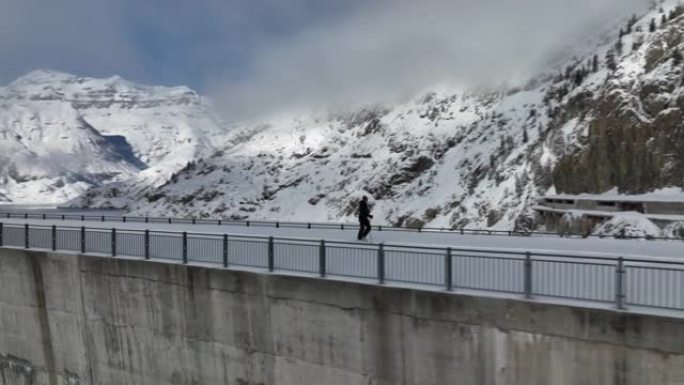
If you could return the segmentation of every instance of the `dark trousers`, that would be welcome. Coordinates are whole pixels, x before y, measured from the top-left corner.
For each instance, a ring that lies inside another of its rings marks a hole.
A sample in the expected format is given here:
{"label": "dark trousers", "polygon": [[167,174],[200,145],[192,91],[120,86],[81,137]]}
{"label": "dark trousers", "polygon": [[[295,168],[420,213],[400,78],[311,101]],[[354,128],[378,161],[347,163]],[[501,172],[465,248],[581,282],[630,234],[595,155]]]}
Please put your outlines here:
{"label": "dark trousers", "polygon": [[370,233],[371,229],[371,227],[370,222],[368,218],[359,218],[360,225],[359,230],[358,236],[358,240],[362,240],[363,239]]}

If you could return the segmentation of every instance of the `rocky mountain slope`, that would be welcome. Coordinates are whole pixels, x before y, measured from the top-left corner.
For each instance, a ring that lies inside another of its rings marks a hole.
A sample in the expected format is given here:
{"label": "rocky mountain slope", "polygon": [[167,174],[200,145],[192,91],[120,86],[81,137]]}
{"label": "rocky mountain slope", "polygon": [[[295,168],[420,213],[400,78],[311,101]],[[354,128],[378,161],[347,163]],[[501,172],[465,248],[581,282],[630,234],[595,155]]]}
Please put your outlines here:
{"label": "rocky mountain slope", "polygon": [[[530,209],[535,197],[548,193],[603,192],[617,187],[619,193],[642,193],[668,186],[683,186],[684,142],[682,112],[682,59],[684,24],[683,9],[674,1],[665,1],[647,13],[626,22],[602,46],[594,47],[519,87],[505,87],[490,91],[447,89],[429,93],[400,104],[371,106],[357,111],[302,117],[285,117],[255,124],[244,124],[231,131],[226,145],[213,155],[191,163],[162,186],[114,202],[141,214],[335,221],[353,220],[355,200],[365,193],[373,198],[376,222],[413,226],[514,228],[534,226],[534,217]],[[101,194],[93,202],[107,206],[113,201]]]}
{"label": "rocky mountain slope", "polygon": [[61,203],[83,194],[87,189],[114,182],[127,181],[133,187],[142,179],[147,186],[166,181],[170,175],[201,154],[212,151],[215,138],[225,133],[223,126],[196,93],[185,87],[168,88],[137,85],[117,77],[106,79],[90,79],[52,71],[34,71],[0,89],[0,200],[18,203],[24,202]]}

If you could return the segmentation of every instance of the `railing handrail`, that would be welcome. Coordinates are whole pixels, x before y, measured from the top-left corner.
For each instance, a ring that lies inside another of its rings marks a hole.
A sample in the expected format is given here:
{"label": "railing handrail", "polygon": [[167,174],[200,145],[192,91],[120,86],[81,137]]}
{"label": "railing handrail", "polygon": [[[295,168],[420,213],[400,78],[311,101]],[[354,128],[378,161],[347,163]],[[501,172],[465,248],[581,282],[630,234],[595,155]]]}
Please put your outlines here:
{"label": "railing handrail", "polygon": [[[641,258],[607,253],[585,252],[578,254],[569,254],[540,249],[523,249],[470,247],[448,246],[427,246],[411,244],[393,243],[381,243],[386,251],[419,250],[446,253],[448,249],[456,256],[460,253],[490,254],[495,258],[505,258],[513,260],[521,260],[528,252],[540,258],[553,258],[583,261],[608,261],[617,263],[620,259],[626,262],[655,264],[679,266],[684,267],[684,261],[673,260],[668,257],[657,257]],[[128,229],[92,227],[58,226],[5,223],[4,227],[23,229],[27,226],[31,229],[41,229],[48,230],[54,227],[58,230],[88,231],[102,233],[108,233],[114,230],[119,233],[138,233],[143,234],[147,231],[151,234],[172,235],[180,237],[184,234],[189,237],[209,237],[213,239],[220,238],[226,235],[233,239],[249,239],[267,242],[270,241],[300,242],[307,246],[319,244],[323,239],[317,238],[293,237],[278,237],[272,236],[226,233],[213,233],[161,230]],[[362,250],[376,249],[380,244],[376,243],[354,242],[325,239],[326,244],[330,246],[341,245]],[[477,257],[487,258],[487,255],[477,255]],[[4,225],[0,221],[0,226]]]}
{"label": "railing handrail", "polygon": [[[140,229],[95,228],[51,225],[49,226],[0,222],[0,247],[36,248],[57,251],[65,250],[85,254],[119,256],[135,256],[146,259],[171,259],[183,264],[209,262],[227,268],[231,264],[255,267],[271,272],[284,271],[315,273],[325,279],[328,275],[377,280],[379,284],[410,282],[432,287],[439,286],[451,292],[460,288],[521,295],[530,300],[540,296],[612,303],[617,309],[624,310],[631,305],[684,311],[684,262],[654,259],[627,258],[623,256],[557,255],[542,251],[509,251],[498,249],[423,246],[380,243],[376,244],[341,242],[307,238],[288,238],[220,233],[207,233],[159,231]],[[329,257],[326,249],[337,247],[350,250]],[[556,280],[560,274],[570,274],[579,281]],[[62,237],[60,231],[73,231],[77,236]],[[166,233],[177,236],[176,241],[167,243]],[[143,237],[120,238],[122,234],[139,234]],[[291,245],[303,247],[278,249],[277,245]],[[663,279],[662,285],[652,287],[654,279]],[[248,243],[255,241],[262,245],[254,250]],[[236,259],[230,260],[231,240]],[[354,266],[354,258],[360,258],[361,264]],[[470,274],[475,274],[475,281],[469,280]],[[473,263],[479,271],[469,268]]]}
{"label": "railing handrail", "polygon": [[[194,224],[210,224],[263,227],[283,227],[317,229],[358,229],[359,223],[332,223],[318,222],[282,221],[254,220],[224,218],[170,217],[111,215],[67,214],[0,212],[0,217],[21,219],[53,219],[101,221],[107,221],[111,220],[117,222],[127,221],[136,222],[155,222],[160,221],[171,224],[175,223]],[[385,224],[371,226],[379,231],[445,233],[457,235],[522,236],[540,236],[574,238],[600,238],[617,239],[617,237],[592,234],[566,233],[558,233],[543,231],[528,231],[487,229],[430,227],[412,228],[401,227]],[[662,237],[625,237],[619,239],[630,239],[637,240],[642,239],[672,241],[682,241],[682,238]]]}

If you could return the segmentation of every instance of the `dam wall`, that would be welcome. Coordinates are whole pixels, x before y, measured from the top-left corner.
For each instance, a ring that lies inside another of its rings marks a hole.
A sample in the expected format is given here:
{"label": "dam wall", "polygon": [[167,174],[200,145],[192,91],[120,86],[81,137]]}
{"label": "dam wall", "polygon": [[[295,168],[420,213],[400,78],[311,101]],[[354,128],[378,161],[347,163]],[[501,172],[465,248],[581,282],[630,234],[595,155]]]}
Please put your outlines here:
{"label": "dam wall", "polygon": [[0,248],[0,385],[182,385],[268,385],[272,384],[295,385],[519,385],[608,384],[613,385],[684,384],[684,319],[434,291],[426,291],[349,282],[135,260]]}

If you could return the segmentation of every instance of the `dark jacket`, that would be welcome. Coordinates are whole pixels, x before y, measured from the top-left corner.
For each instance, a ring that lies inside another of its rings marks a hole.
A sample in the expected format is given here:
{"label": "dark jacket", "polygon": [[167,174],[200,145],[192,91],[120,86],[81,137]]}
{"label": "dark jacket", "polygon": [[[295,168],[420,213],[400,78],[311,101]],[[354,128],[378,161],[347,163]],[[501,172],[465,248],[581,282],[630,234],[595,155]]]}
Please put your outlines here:
{"label": "dark jacket", "polygon": [[369,217],[370,217],[370,210],[367,201],[361,200],[359,204],[359,219],[365,219]]}

